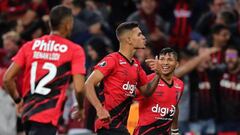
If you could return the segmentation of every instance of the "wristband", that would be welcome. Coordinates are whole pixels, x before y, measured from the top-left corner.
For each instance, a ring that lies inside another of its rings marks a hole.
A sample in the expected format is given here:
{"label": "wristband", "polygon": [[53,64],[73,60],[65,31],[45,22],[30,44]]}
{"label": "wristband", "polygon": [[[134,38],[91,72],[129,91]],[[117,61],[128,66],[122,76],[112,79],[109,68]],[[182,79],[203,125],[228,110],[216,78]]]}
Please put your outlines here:
{"label": "wristband", "polygon": [[171,135],[179,135],[179,129],[178,128],[176,129],[171,129]]}
{"label": "wristband", "polygon": [[20,103],[22,99],[19,97],[15,99],[14,98],[14,102],[17,104]]}

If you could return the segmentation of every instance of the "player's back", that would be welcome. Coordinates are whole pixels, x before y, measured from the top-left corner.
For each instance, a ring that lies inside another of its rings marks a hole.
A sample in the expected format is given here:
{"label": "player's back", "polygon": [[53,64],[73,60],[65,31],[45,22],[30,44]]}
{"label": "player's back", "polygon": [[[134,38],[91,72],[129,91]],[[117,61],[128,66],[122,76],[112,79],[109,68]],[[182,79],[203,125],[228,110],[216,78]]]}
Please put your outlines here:
{"label": "player's back", "polygon": [[23,88],[22,88],[24,100],[24,104],[23,119],[35,121],[43,123],[52,123],[53,125],[57,125],[58,119],[62,112],[62,107],[66,99],[65,93],[69,83],[72,74],[79,73],[85,74],[85,67],[77,67],[83,69],[76,72],[76,64],[78,59],[80,61],[84,59],[84,53],[82,48],[68,40],[56,35],[47,35],[42,37],[26,43],[20,50],[17,55],[13,59],[13,61],[20,65],[24,69]]}

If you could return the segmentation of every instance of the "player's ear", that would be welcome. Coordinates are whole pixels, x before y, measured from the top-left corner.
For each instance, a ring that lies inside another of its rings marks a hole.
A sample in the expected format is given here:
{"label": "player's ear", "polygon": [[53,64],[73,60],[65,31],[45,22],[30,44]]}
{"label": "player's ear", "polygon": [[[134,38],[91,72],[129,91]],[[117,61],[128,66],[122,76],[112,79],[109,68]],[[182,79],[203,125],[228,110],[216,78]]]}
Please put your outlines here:
{"label": "player's ear", "polygon": [[177,60],[176,67],[174,68],[178,68],[179,66],[179,62]]}

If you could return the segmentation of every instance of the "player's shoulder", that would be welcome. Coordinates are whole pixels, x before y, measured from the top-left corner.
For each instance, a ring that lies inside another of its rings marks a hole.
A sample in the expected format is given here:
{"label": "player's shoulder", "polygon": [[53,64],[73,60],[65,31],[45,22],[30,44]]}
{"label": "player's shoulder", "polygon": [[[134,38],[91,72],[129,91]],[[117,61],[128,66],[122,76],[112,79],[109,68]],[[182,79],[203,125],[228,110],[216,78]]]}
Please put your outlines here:
{"label": "player's shoulder", "polygon": [[118,52],[115,52],[111,53],[105,56],[104,59],[118,59],[119,57],[119,56]]}
{"label": "player's shoulder", "polygon": [[174,76],[173,79],[174,79],[174,83],[176,87],[184,87],[184,82],[180,79]]}
{"label": "player's shoulder", "polygon": [[147,77],[149,81],[153,79],[156,74],[157,73],[153,73],[148,75],[147,76]]}

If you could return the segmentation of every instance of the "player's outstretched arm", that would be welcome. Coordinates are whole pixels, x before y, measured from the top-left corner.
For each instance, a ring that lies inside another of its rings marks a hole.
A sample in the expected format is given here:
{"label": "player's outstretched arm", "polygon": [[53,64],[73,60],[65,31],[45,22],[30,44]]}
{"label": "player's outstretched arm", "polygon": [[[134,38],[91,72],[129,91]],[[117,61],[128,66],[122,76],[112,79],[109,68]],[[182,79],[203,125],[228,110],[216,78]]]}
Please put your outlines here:
{"label": "player's outstretched arm", "polygon": [[146,97],[148,97],[152,95],[155,91],[157,87],[160,77],[160,76],[156,74],[152,81],[151,81],[147,84],[141,87],[139,88],[141,89],[139,89],[142,95]]}
{"label": "player's outstretched arm", "polygon": [[84,86],[86,93],[86,95],[89,101],[95,108],[96,109],[98,118],[102,120],[108,120],[110,119],[110,115],[108,111],[103,107],[100,101],[97,97],[95,89],[95,86],[97,86],[97,84],[101,82],[104,77],[104,75],[98,70],[94,70],[91,74],[86,81]]}
{"label": "player's outstretched arm", "polygon": [[148,83],[144,85],[141,88],[140,86],[140,91],[142,94],[143,95],[146,97],[148,97],[152,95],[155,91],[157,87],[160,77],[161,72],[159,67],[158,58],[156,55],[155,59],[148,59],[147,58],[146,63],[150,66],[151,70],[155,71],[156,74],[153,80],[152,80]]}
{"label": "player's outstretched arm", "polygon": [[78,74],[74,75],[73,76],[73,81],[75,93],[78,104],[79,113],[81,113],[80,116],[81,117],[83,117],[83,112],[84,114],[83,110],[84,98],[85,92],[83,88],[84,87],[84,83],[85,79],[84,75]]}
{"label": "player's outstretched arm", "polygon": [[15,79],[15,78],[20,71],[21,69],[20,65],[16,64],[18,63],[13,62],[7,70],[5,74],[4,73],[3,81],[4,89],[7,90],[7,91],[14,100],[16,103],[20,103],[21,99],[17,90]]}

